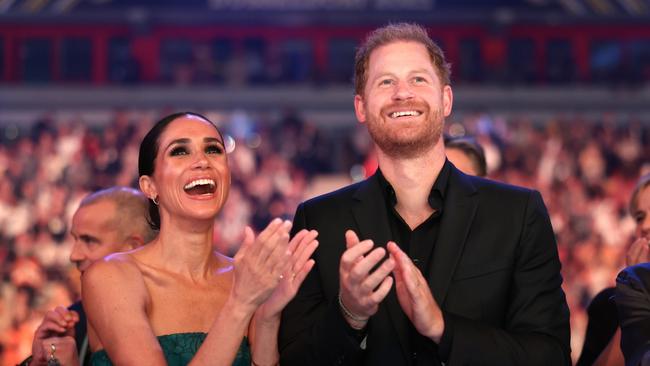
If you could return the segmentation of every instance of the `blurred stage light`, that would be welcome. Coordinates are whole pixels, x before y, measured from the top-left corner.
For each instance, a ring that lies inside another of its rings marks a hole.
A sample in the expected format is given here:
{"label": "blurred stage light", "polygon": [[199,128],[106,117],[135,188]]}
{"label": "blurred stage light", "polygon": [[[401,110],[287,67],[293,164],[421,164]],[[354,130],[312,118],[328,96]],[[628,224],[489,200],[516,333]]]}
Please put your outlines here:
{"label": "blurred stage light", "polygon": [[364,166],[360,164],[356,164],[351,167],[349,173],[351,178],[353,182],[357,182],[361,181],[366,178],[366,172]]}
{"label": "blurred stage light", "polygon": [[50,1],[46,0],[26,0],[23,4],[23,10],[24,10],[31,13],[38,12],[44,8],[47,4]]}
{"label": "blurred stage light", "polygon": [[229,154],[233,152],[235,150],[236,146],[236,142],[234,138],[232,136],[228,135],[224,135],[224,147],[226,151],[227,154]]}
{"label": "blurred stage light", "polygon": [[68,12],[76,6],[80,1],[81,0],[57,0],[52,6],[52,11],[56,13],[64,13]]}
{"label": "blurred stage light", "polygon": [[261,144],[261,140],[262,142],[261,136],[257,133],[253,132],[248,135],[246,141],[247,146],[252,149],[258,149]]}
{"label": "blurred stage light", "polygon": [[15,2],[15,0],[0,0],[0,13],[4,13],[8,11]]}
{"label": "blurred stage light", "polygon": [[14,140],[17,138],[19,134],[19,130],[17,126],[15,125],[10,125],[5,128],[4,134],[6,139],[9,140]]}
{"label": "blurred stage light", "polygon": [[449,125],[449,135],[452,137],[462,137],[466,135],[466,131],[465,127],[461,124],[456,122],[454,122]]}

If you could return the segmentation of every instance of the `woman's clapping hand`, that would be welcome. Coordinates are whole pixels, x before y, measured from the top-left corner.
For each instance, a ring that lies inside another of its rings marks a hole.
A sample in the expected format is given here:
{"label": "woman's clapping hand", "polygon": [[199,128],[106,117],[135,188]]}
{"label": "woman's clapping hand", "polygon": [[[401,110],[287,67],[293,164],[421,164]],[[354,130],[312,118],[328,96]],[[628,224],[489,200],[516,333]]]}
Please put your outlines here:
{"label": "woman's clapping hand", "polygon": [[274,318],[279,318],[282,310],[296,294],[300,286],[315,263],[313,259],[309,259],[319,244],[316,238],[318,234],[315,230],[302,230],[293,237],[289,244],[289,249],[291,252],[290,265],[284,272],[279,284],[268,299],[264,302],[257,312],[260,320],[264,320]]}
{"label": "woman's clapping hand", "polygon": [[275,219],[256,237],[250,227],[246,227],[244,242],[234,258],[234,281],[232,289],[233,300],[242,305],[251,307],[255,309],[269,298],[280,282],[282,274],[290,267],[292,255],[289,245],[289,233],[292,222]]}

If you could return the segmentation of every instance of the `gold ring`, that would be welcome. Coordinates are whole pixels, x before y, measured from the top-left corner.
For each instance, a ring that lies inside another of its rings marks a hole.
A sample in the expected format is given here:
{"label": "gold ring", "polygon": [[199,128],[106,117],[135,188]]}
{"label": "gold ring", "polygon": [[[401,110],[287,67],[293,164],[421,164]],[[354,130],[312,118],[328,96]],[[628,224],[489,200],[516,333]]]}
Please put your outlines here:
{"label": "gold ring", "polygon": [[56,347],[54,343],[51,343],[50,346],[50,351],[49,358],[47,361],[47,366],[61,366],[61,364],[59,360],[55,357]]}

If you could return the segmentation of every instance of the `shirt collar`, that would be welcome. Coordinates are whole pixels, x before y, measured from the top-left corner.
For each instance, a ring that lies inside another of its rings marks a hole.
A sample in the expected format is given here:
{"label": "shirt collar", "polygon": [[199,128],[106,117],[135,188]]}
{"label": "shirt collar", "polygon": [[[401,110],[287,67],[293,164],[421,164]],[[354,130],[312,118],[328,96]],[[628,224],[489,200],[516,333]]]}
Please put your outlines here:
{"label": "shirt collar", "polygon": [[[431,208],[432,208],[437,212],[441,212],[443,207],[446,192],[451,169],[449,161],[445,158],[445,162],[436,180],[433,185],[428,197],[428,202]],[[377,174],[384,199],[392,208],[396,205],[397,201],[395,192],[392,186],[383,175],[380,168],[377,168]]]}

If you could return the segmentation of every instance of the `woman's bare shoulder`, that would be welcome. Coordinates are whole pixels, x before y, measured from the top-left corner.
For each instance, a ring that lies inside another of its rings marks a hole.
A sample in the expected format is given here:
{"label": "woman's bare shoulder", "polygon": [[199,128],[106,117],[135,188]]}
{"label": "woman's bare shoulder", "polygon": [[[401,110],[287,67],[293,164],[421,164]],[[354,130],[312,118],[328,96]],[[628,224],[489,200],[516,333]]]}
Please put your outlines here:
{"label": "woman's bare shoulder", "polygon": [[82,277],[82,284],[85,286],[118,286],[122,291],[128,289],[129,291],[146,290],[144,285],[142,273],[134,256],[134,251],[120,253],[115,253],[93,263],[84,273]]}
{"label": "woman's bare shoulder", "polygon": [[[131,252],[110,255],[94,263],[82,274],[82,299],[89,323],[90,345],[92,349],[105,348],[110,355],[122,344],[131,342],[132,337],[139,337],[143,334],[151,334],[151,328],[147,314],[147,310],[151,302],[149,293],[143,279],[143,275]],[[129,333],[125,334],[124,329],[129,329]]]}
{"label": "woman's bare shoulder", "polygon": [[134,274],[139,271],[138,269],[137,260],[133,257],[137,249],[136,250],[128,252],[113,253],[96,262],[91,265],[88,271],[99,272],[106,274],[113,273],[116,275],[123,274]]}

